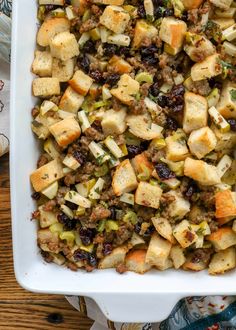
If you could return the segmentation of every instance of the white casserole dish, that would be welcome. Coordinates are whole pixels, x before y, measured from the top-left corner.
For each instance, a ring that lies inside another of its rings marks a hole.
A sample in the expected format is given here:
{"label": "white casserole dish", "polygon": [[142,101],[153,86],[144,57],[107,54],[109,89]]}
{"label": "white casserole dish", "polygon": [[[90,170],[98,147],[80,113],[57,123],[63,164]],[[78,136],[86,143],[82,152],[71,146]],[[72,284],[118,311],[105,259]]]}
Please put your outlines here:
{"label": "white casserole dish", "polygon": [[31,94],[31,84],[33,77],[30,70],[35,48],[35,40],[37,28],[37,1],[16,0],[13,6],[12,49],[11,88],[11,192],[12,214],[13,242],[15,275],[20,285],[29,291],[60,294],[84,295],[95,299],[106,316],[113,321],[134,322],[159,321],[167,317],[175,304],[180,298],[191,295],[226,294],[230,295],[236,293],[235,282],[235,271],[222,276],[210,276],[205,272],[194,273],[181,271],[169,270],[163,272],[159,271],[153,271],[143,275],[128,273],[121,275],[112,270],[101,270],[90,273],[83,271],[73,272],[65,268],[50,264],[45,264],[40,256],[36,243],[36,223],[30,220],[31,214],[35,206],[31,198],[31,188],[29,178],[29,174],[34,170],[38,155],[38,146],[30,128],[31,116],[31,110],[36,101]]}

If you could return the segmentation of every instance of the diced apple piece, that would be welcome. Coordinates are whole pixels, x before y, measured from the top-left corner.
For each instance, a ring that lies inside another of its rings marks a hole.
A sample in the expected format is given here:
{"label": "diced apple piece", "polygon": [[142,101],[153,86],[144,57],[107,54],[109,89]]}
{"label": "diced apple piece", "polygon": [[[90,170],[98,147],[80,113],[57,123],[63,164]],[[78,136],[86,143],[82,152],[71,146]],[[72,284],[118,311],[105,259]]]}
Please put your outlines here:
{"label": "diced apple piece", "polygon": [[217,168],[215,166],[207,164],[207,163],[201,160],[195,160],[191,158],[187,158],[185,161],[184,168],[184,175],[189,177],[197,181],[203,185],[214,185],[220,183],[221,181],[217,171]]}
{"label": "diced apple piece", "polygon": [[190,137],[189,135],[188,143],[191,153],[197,157],[199,160],[216,148],[217,141],[216,137],[212,130],[208,127],[204,127],[197,130],[191,132]]}
{"label": "diced apple piece", "polygon": [[39,246],[43,251],[50,252],[58,253],[60,252],[59,243],[59,238],[57,233],[53,233],[47,228],[43,229],[38,230],[37,235],[37,242]]}
{"label": "diced apple piece", "polygon": [[120,163],[117,167],[114,176],[113,175],[112,185],[114,192],[118,197],[126,192],[129,192],[135,189],[138,185],[138,184],[134,170],[129,160],[127,159]]}
{"label": "diced apple piece", "polygon": [[220,251],[214,254],[211,261],[209,265],[209,270],[208,268],[209,274],[213,275],[222,274],[236,267],[236,252],[235,247],[231,247],[225,250],[221,251]]}
{"label": "diced apple piece", "polygon": [[141,274],[143,274],[151,269],[152,267],[151,265],[146,263],[145,261],[147,252],[146,250],[140,249],[141,250],[136,250],[130,251],[127,255],[125,259],[125,264],[126,266],[128,271],[132,271]]}
{"label": "diced apple piece", "polygon": [[178,269],[185,263],[186,259],[184,254],[183,249],[181,246],[177,245],[173,245],[170,252],[170,258],[172,259],[174,266],[175,269]]}
{"label": "diced apple piece", "polygon": [[234,245],[236,245],[236,234],[231,228],[227,227],[223,227],[221,228],[207,236],[206,239],[211,242],[214,247],[217,251],[220,250],[224,250]]}
{"label": "diced apple piece", "polygon": [[139,182],[137,189],[135,193],[135,203],[145,206],[150,207],[157,209],[159,208],[160,198],[162,194],[162,189],[157,185],[153,185],[149,183],[142,181],[143,182]]}
{"label": "diced apple piece", "polygon": [[139,48],[142,44],[142,43],[145,38],[149,38],[151,39],[157,36],[158,32],[156,28],[152,25],[148,23],[144,20],[137,20],[134,31],[133,45],[132,43],[133,48]]}
{"label": "diced apple piece", "polygon": [[42,190],[42,194],[43,194],[50,199],[52,199],[57,195],[58,189],[58,181],[55,181],[55,182],[51,184],[51,185],[46,188]]}
{"label": "diced apple piece", "polygon": [[71,143],[75,140],[80,137],[81,131],[80,127],[77,121],[73,118],[67,118],[63,120],[62,120],[55,124],[50,126],[49,129],[52,134],[55,138],[60,147],[65,147]]}
{"label": "diced apple piece", "polygon": [[75,170],[79,168],[80,167],[80,163],[71,155],[68,155],[64,158],[63,163],[64,165],[73,170]]}
{"label": "diced apple piece", "polygon": [[212,19],[213,22],[219,25],[222,30],[224,30],[228,28],[234,24],[235,22],[233,18],[216,18]]}
{"label": "diced apple piece", "polygon": [[166,240],[162,238],[156,233],[154,233],[151,238],[148,248],[146,256],[146,263],[147,263],[158,268],[159,268],[163,269],[169,256],[172,244]]}
{"label": "diced apple piece", "polygon": [[91,201],[77,193],[76,191],[70,191],[67,193],[66,194],[64,198],[66,198],[64,199],[70,202],[80,206],[84,208],[90,208],[91,206]]}
{"label": "diced apple piece", "polygon": [[155,217],[151,219],[154,226],[157,231],[160,235],[166,239],[171,243],[174,244],[175,242],[175,240],[172,233],[172,228],[169,221],[165,218],[161,217]]}
{"label": "diced apple piece", "polygon": [[48,227],[53,224],[58,222],[57,217],[57,213],[50,211],[45,211],[44,209],[44,205],[41,205],[38,209],[40,213],[40,219],[39,217],[40,226],[41,228],[45,228]]}
{"label": "diced apple piece", "polygon": [[123,264],[125,261],[125,257],[128,250],[126,246],[120,246],[116,248],[111,252],[111,253],[102,259],[99,263],[98,268],[101,269],[114,268],[118,266],[119,264]]}
{"label": "diced apple piece", "polygon": [[183,220],[178,224],[176,225],[173,231],[173,234],[177,241],[178,241],[182,248],[186,248],[196,242],[198,237],[191,225],[187,220]]}
{"label": "diced apple piece", "polygon": [[221,94],[220,100],[217,106],[217,109],[221,115],[225,118],[235,118],[236,120],[236,84],[233,83],[228,81],[224,83],[223,88]]}
{"label": "diced apple piece", "polygon": [[191,69],[191,77],[193,81],[197,81],[217,76],[222,73],[222,66],[221,66],[219,54],[213,54],[204,59],[204,60],[193,65]]}
{"label": "diced apple piece", "polygon": [[131,243],[132,247],[139,245],[141,245],[145,244],[145,242],[143,238],[134,232],[133,232],[132,236],[130,240],[130,245]]}
{"label": "diced apple piece", "polygon": [[105,135],[118,135],[124,133],[127,127],[125,119],[126,117],[126,111],[125,109],[121,109],[118,111],[116,111],[112,109],[108,110],[104,113],[101,123],[102,128]]}

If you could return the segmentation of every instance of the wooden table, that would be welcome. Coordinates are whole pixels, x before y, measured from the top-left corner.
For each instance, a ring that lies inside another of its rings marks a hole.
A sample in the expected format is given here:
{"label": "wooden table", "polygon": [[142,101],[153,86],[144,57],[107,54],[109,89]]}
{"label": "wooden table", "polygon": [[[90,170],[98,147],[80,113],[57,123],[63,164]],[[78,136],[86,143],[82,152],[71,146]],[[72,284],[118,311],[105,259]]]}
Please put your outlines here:
{"label": "wooden table", "polygon": [[90,329],[92,322],[73,308],[66,300],[63,296],[38,294],[34,294],[26,291],[20,287],[16,281],[14,276],[12,255],[11,234],[10,196],[9,179],[9,163],[8,156],[0,157],[0,330],[10,329],[14,330],[23,329],[28,329],[32,330],[36,329],[45,330],[51,329],[82,330],[86,330]]}

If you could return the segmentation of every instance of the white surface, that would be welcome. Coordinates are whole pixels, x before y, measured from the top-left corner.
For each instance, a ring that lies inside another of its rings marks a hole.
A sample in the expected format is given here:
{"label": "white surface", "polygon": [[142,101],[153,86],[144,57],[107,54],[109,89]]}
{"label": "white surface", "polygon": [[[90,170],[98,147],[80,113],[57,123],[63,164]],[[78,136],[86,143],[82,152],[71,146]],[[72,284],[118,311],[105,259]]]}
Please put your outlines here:
{"label": "white surface", "polygon": [[35,45],[35,38],[37,29],[36,20],[36,1],[18,0],[14,2],[13,25],[11,87],[11,191],[13,234],[14,263],[16,278],[20,285],[30,291],[63,294],[84,295],[94,298],[102,310],[109,319],[119,322],[152,322],[159,321],[167,317],[176,302],[182,297],[190,295],[223,294],[236,294],[235,279],[235,271],[220,277],[209,277],[206,272],[194,273],[171,270],[163,272],[152,271],[142,276],[137,274],[131,273],[120,275],[113,270],[96,271],[88,274],[84,271],[73,272],[60,266],[44,263],[39,255],[36,243],[36,224],[30,220],[30,216],[35,207],[31,197],[31,189],[29,179],[30,172],[34,170],[38,154],[36,141],[30,129],[31,111],[35,101],[31,95],[31,85],[32,77],[30,71]]}

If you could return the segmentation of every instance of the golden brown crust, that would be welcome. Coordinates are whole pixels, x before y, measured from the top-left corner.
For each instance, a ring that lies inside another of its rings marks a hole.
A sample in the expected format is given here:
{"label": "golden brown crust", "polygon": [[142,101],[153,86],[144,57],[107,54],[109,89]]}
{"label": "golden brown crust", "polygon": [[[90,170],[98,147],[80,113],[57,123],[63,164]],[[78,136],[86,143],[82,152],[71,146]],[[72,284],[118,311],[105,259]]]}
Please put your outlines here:
{"label": "golden brown crust", "polygon": [[[222,218],[232,216],[236,216],[236,205],[232,195],[232,192],[229,190],[223,190],[225,191],[220,191],[216,193],[215,198],[216,213],[215,214],[216,218]],[[217,220],[220,221],[220,219]]]}
{"label": "golden brown crust", "polygon": [[79,137],[81,133],[81,130],[79,125],[77,121],[72,117],[71,117],[60,121],[55,124],[50,126],[49,129],[51,133],[55,138],[60,147],[65,147],[71,143]]}

